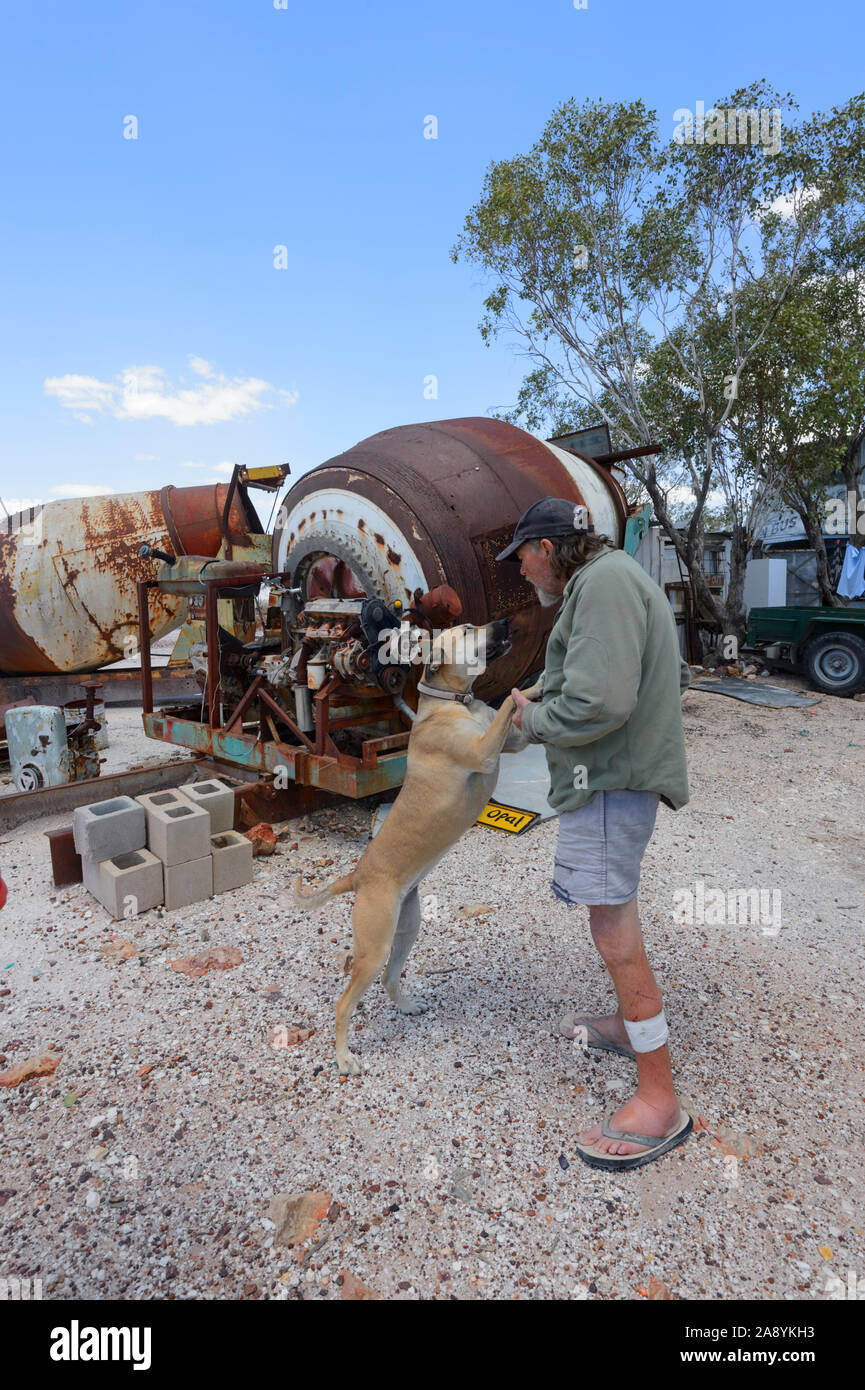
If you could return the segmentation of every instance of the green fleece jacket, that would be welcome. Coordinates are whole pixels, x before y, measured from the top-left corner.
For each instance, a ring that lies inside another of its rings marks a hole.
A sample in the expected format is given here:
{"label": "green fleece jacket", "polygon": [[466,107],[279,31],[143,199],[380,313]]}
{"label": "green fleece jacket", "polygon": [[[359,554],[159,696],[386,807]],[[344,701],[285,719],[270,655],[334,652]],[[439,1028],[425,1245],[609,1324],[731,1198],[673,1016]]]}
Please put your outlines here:
{"label": "green fleece jacket", "polygon": [[564,589],[562,604],[548,639],[542,697],[524,708],[521,724],[530,742],[544,743],[551,778],[550,805],[559,813],[585,805],[601,789],[653,790],[675,811],[689,801],[680,693],[690,685],[690,673],[680,655],[674,615],[664,592],[637,563],[623,551],[605,547],[574,572]]}

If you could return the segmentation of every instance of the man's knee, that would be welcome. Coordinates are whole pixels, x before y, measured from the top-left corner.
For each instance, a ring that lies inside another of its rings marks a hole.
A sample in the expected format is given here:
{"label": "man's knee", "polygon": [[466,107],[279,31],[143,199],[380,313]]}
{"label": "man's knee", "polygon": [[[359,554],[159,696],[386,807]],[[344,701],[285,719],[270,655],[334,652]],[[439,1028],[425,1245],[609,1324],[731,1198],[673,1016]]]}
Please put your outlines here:
{"label": "man's knee", "polygon": [[622,964],[639,959],[644,954],[634,900],[628,903],[620,905],[602,905],[590,907],[590,928],[594,943],[607,964]]}

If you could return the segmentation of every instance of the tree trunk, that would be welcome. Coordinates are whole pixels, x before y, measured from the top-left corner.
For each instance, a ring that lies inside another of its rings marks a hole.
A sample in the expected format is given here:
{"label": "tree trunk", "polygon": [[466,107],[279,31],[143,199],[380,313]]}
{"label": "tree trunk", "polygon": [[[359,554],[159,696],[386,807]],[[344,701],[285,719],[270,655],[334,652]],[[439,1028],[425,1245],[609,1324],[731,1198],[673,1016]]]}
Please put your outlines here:
{"label": "tree trunk", "polygon": [[827,554],[821,526],[815,519],[812,512],[802,516],[810,548],[815,550],[817,566],[817,578],[824,605],[831,607],[846,607],[846,602],[837,593],[833,586],[829,570]]}
{"label": "tree trunk", "polygon": [[846,607],[846,602],[834,591],[828,565],[828,560],[822,528],[822,497],[818,504],[810,490],[803,488],[793,494],[787,495],[784,499],[790,502],[802,521],[809,546],[815,552],[817,572],[817,579],[824,605],[830,607]]}
{"label": "tree trunk", "polygon": [[744,586],[750,538],[742,525],[738,523],[733,525],[731,541],[729,581],[723,616],[723,634],[735,637],[739,647],[745,643],[747,628],[747,620],[744,607]]}
{"label": "tree trunk", "polygon": [[673,545],[680,560],[691,580],[698,611],[694,613],[695,623],[699,623],[699,612],[706,614],[719,628],[723,629],[723,616],[715,596],[709,587],[702,567],[703,559],[703,540],[702,515],[704,508],[706,487],[699,498],[687,530],[684,535],[673,523],[666,506],[664,495],[659,485],[654,465],[650,463],[643,472],[631,469],[650,496],[658,522]]}

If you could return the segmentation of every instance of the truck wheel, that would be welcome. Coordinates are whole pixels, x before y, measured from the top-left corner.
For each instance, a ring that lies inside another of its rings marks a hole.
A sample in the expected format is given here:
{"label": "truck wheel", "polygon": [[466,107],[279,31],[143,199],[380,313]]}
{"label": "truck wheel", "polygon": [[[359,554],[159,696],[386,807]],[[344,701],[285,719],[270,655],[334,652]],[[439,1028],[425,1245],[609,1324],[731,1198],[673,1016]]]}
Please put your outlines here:
{"label": "truck wheel", "polygon": [[837,696],[854,694],[865,690],[865,640],[853,633],[836,631],[824,634],[810,641],[804,651],[805,669],[812,683],[820,690]]}

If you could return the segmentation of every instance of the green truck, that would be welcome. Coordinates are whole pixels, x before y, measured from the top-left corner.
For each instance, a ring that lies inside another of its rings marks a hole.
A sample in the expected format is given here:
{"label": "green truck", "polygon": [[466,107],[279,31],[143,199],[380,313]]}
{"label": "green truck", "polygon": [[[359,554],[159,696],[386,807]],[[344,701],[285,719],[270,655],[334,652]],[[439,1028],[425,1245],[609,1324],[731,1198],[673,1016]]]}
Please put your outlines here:
{"label": "green truck", "polygon": [[771,607],[755,607],[750,609],[748,620],[747,647],[758,654],[770,668],[803,672],[817,689],[838,696],[851,696],[865,690],[865,608]]}

